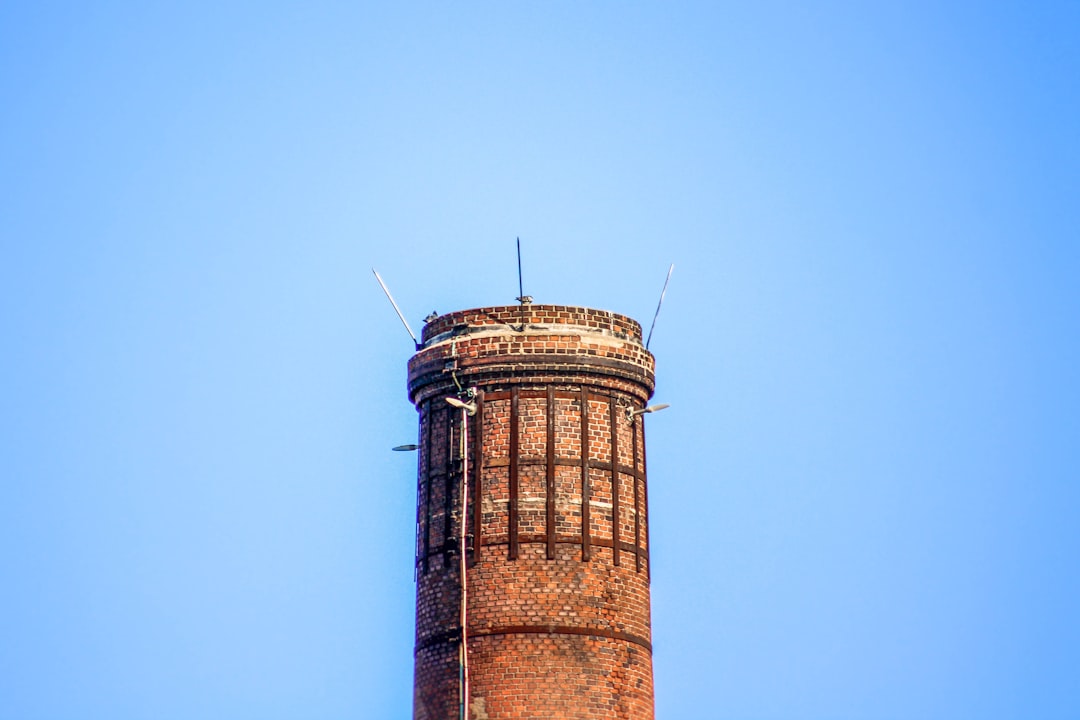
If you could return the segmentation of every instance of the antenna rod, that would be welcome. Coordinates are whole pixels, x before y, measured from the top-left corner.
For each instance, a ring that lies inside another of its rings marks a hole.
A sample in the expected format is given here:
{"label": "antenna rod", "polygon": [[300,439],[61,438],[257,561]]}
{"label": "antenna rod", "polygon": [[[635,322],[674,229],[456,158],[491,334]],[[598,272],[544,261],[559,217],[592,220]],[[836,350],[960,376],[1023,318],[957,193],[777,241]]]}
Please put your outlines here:
{"label": "antenna rod", "polygon": [[521,304],[525,304],[525,298],[523,290],[522,270],[521,251],[520,237],[517,237],[517,256],[518,264],[519,286],[519,295],[517,299]]}
{"label": "antenna rod", "polygon": [[419,350],[422,346],[411,329],[406,320],[392,296],[389,290],[376,270],[372,268],[374,274],[382,289],[391,303],[399,318],[405,327],[407,331],[413,340],[415,347]]}
{"label": "antenna rod", "polygon": [[662,291],[655,314],[653,319],[645,346],[648,351],[650,341],[662,305],[674,266],[673,262],[669,268]]}

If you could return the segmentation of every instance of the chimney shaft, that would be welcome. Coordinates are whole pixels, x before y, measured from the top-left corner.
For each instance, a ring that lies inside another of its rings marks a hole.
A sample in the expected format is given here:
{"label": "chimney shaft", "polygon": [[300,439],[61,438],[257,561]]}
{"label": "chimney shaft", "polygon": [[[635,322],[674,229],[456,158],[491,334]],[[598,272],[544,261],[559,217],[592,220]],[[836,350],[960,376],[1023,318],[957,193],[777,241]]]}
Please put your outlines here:
{"label": "chimney shaft", "polygon": [[[467,603],[465,607],[469,697],[466,717],[477,720],[579,718],[653,719],[649,575],[649,544],[644,427],[640,413],[654,390],[653,356],[643,347],[640,324],[624,316],[588,308],[545,305],[515,305],[465,310],[434,318],[424,328],[421,348],[409,362],[408,392],[420,416],[416,562],[415,720],[459,718],[462,699],[460,537],[465,522]],[[446,403],[447,396],[476,404],[471,415]],[[461,508],[462,482],[468,482],[468,508]]]}

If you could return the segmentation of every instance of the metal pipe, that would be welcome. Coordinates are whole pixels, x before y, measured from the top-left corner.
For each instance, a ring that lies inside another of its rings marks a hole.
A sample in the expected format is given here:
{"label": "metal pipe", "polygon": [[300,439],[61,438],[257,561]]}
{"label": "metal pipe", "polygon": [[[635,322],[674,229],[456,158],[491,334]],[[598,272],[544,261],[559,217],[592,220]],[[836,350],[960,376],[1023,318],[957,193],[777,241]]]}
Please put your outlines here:
{"label": "metal pipe", "polygon": [[462,473],[461,480],[461,499],[459,550],[461,593],[460,619],[461,625],[461,642],[459,650],[461,673],[461,720],[467,720],[469,697],[469,678],[467,637],[467,577],[466,538],[469,476],[468,471],[468,409],[462,406],[461,411],[462,426],[461,439]]}

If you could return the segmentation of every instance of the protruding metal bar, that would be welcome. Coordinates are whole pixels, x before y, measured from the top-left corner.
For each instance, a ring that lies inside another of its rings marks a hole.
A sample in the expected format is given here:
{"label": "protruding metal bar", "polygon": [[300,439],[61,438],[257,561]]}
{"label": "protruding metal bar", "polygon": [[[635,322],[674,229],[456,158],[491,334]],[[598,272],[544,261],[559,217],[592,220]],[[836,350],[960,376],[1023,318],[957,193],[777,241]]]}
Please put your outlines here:
{"label": "protruding metal bar", "polygon": [[482,545],[482,481],[483,459],[483,420],[484,398],[483,393],[478,393],[474,401],[477,409],[474,417],[473,450],[474,479],[473,504],[473,562],[477,561],[480,557]]}
{"label": "protruding metal bar", "polygon": [[589,426],[588,393],[586,388],[582,386],[580,396],[580,414],[581,478],[581,519],[582,541],[582,561],[589,561],[591,552],[590,541],[591,528],[590,507],[591,501],[589,479]]}
{"label": "protruding metal bar", "polygon": [[620,475],[618,467],[618,410],[615,397],[611,396],[609,400],[609,406],[611,462],[612,527],[613,565],[620,566],[620,528],[621,522],[619,496]]}
{"label": "protruding metal bar", "polygon": [[518,555],[518,538],[519,512],[518,503],[519,481],[519,396],[518,389],[515,385],[511,391],[509,440],[510,446],[509,486],[508,490],[509,498],[508,556],[509,560],[516,560]]}
{"label": "protruding metal bar", "polygon": [[648,351],[650,341],[663,302],[666,291],[674,266],[673,262],[669,267],[669,268],[662,291],[654,317],[651,324],[645,346]]}
{"label": "protruding metal bar", "polygon": [[556,490],[555,475],[555,450],[556,438],[554,386],[548,385],[547,390],[547,422],[546,463],[546,520],[547,542],[547,560],[555,559],[556,553],[556,509],[555,494]]}
{"label": "protruding metal bar", "polygon": [[383,280],[376,270],[372,268],[374,274],[381,287],[388,298],[401,321],[412,339],[417,350],[422,349],[422,344],[417,340],[416,336],[407,322]]}

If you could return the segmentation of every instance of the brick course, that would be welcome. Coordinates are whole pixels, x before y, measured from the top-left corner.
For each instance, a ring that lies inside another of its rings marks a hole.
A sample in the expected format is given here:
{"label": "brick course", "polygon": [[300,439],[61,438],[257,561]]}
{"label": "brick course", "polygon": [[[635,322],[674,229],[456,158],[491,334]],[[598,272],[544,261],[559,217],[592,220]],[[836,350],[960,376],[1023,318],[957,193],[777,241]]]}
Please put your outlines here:
{"label": "brick course", "polygon": [[[642,345],[640,326],[630,318],[605,311],[563,306],[527,305],[464,310],[435,318],[424,327],[423,346],[410,361],[408,390],[420,416],[420,456],[417,501],[416,573],[417,577],[414,715],[415,720],[459,718],[460,573],[458,540],[462,521],[466,524],[469,596],[467,630],[471,683],[469,717],[478,720],[588,718],[653,719],[649,574],[649,544],[644,429],[640,416],[630,420],[627,410],[643,408],[654,390],[653,358]],[[477,414],[468,419],[469,506],[462,517],[462,414],[444,401],[458,394],[458,386],[476,389]]]}

